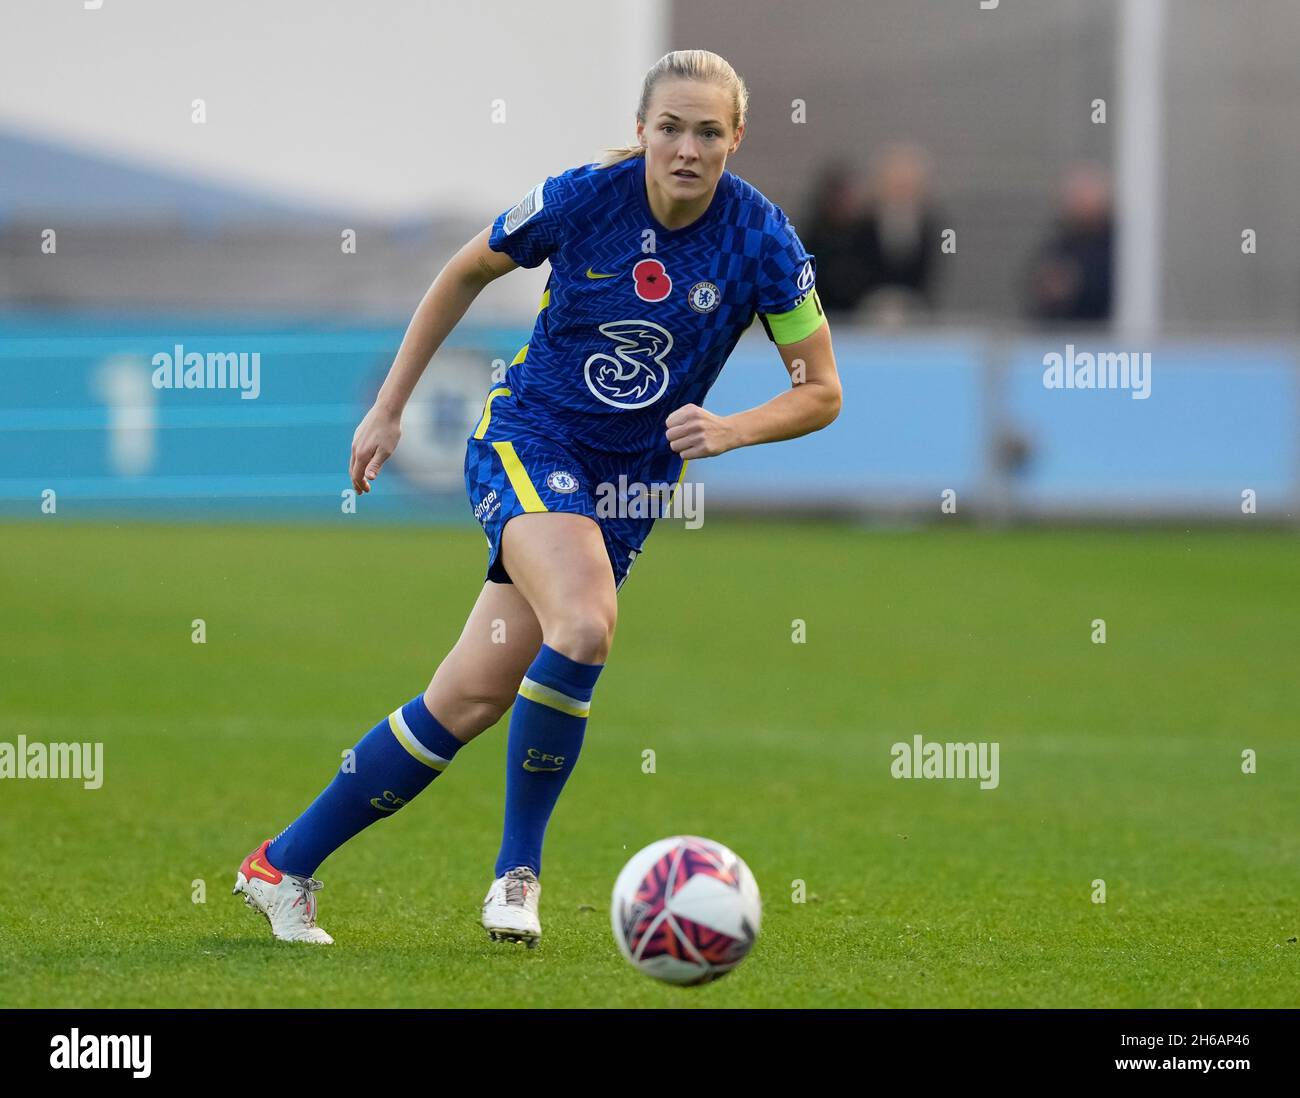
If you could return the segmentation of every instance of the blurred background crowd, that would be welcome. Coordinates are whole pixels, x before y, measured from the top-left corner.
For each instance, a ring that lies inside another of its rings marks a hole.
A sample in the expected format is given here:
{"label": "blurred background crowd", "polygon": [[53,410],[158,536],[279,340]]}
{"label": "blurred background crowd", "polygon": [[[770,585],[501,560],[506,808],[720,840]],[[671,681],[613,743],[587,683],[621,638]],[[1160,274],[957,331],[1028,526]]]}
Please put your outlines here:
{"label": "blurred background crowd", "polygon": [[[932,319],[941,307],[941,240],[946,220],[935,202],[932,157],[917,144],[894,144],[880,150],[869,173],[861,176],[847,163],[830,164],[821,171],[808,208],[803,238],[807,247],[818,257],[821,297],[829,315],[840,321],[889,324]],[[1022,314],[1031,321],[1096,322],[1111,319],[1114,226],[1109,175],[1102,165],[1084,162],[1069,166],[1060,184],[1057,208],[1039,243],[1025,261]]]}

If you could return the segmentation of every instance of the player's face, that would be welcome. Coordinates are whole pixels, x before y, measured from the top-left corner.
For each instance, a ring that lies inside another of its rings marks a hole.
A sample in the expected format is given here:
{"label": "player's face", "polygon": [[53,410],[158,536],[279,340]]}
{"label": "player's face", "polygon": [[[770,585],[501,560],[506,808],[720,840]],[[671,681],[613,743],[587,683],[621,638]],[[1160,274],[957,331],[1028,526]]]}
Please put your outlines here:
{"label": "player's face", "polygon": [[653,93],[644,124],[638,122],[637,133],[646,148],[646,173],[669,199],[686,202],[712,195],[724,169],[727,156],[738,146],[744,128],[733,130],[730,121],[733,109],[729,95],[720,87],[697,80],[677,80],[661,83]]}

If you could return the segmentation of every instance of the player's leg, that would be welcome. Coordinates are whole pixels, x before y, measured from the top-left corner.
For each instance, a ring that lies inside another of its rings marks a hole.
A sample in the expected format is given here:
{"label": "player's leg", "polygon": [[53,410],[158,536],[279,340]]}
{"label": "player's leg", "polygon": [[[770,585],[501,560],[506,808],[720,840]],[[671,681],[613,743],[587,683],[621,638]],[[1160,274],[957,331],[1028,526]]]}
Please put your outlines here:
{"label": "player's leg", "polygon": [[518,515],[506,525],[503,536],[503,561],[516,587],[531,608],[540,626],[542,641],[576,662],[603,665],[611,646],[617,618],[617,601],[614,575],[601,528],[593,519],[577,514],[545,513]]}
{"label": "player's leg", "polygon": [[[268,852],[271,863],[284,872],[309,877],[329,854],[370,824],[394,814],[439,776],[463,744],[497,721],[513,699],[518,684],[540,645],[541,631],[525,600],[509,584],[485,583],[458,642],[443,661],[426,691],[381,720],[354,748],[327,789],[272,842]],[[494,622],[504,623],[500,644],[493,644]]]}
{"label": "player's leg", "polygon": [[330,937],[315,926],[314,871],[329,854],[369,825],[398,811],[443,771],[463,744],[496,722],[512,701],[519,682],[541,643],[541,630],[526,601],[509,584],[485,583],[458,642],[439,667],[428,689],[379,722],[349,753],[331,783],[293,823],[272,840],[267,840],[246,858],[237,875],[235,891],[244,893],[246,902],[267,917],[277,938],[329,943]]}
{"label": "player's leg", "polygon": [[517,515],[506,524],[502,537],[503,565],[540,622],[543,644],[521,680],[508,734],[505,821],[493,886],[485,900],[483,924],[493,936],[535,943],[541,935],[537,911],[542,846],[546,827],[582,746],[592,694],[612,642],[617,610],[615,579],[600,526],[583,515],[546,512]]}
{"label": "player's leg", "polygon": [[510,583],[486,582],[457,642],[440,664],[423,696],[427,707],[461,742],[467,742],[494,725],[513,703],[523,676],[542,644],[542,629],[526,598]]}

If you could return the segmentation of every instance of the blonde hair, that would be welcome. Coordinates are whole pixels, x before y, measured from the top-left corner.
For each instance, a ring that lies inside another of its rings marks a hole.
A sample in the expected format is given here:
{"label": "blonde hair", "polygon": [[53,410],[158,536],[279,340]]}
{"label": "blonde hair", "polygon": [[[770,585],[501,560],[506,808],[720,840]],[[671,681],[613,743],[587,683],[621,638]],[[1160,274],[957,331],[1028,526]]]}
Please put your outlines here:
{"label": "blonde hair", "polygon": [[[721,88],[730,95],[732,102],[732,128],[734,133],[745,122],[748,105],[748,90],[744,81],[731,65],[720,55],[707,50],[681,50],[668,53],[652,66],[645,77],[636,115],[637,121],[644,124],[654,89],[661,80],[683,79],[704,81]],[[598,168],[605,168],[645,153],[645,147],[638,143],[607,148],[596,162]]]}

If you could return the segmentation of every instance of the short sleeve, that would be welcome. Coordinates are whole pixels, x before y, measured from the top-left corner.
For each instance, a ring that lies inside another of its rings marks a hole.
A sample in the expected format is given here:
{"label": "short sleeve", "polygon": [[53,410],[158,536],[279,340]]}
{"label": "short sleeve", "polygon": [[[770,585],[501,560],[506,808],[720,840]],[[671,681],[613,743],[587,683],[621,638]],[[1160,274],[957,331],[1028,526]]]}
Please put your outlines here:
{"label": "short sleeve", "polygon": [[506,254],[523,268],[535,268],[551,256],[562,245],[565,222],[565,200],[568,189],[562,177],[549,177],[529,191],[517,205],[499,215],[492,224],[488,245],[492,250]]}
{"label": "short sleeve", "polygon": [[765,235],[758,287],[757,312],[770,339],[780,345],[798,342],[815,332],[824,323],[824,315],[816,291],[816,259],[807,252],[791,224],[779,208]]}
{"label": "short sleeve", "polygon": [[811,294],[815,285],[816,271],[816,258],[808,253],[783,212],[778,208],[774,217],[769,220],[759,273],[757,311],[765,315],[782,314],[794,310]]}

